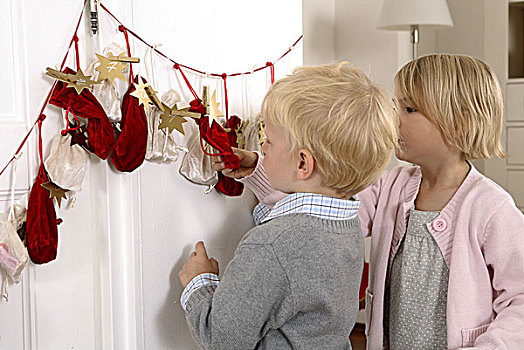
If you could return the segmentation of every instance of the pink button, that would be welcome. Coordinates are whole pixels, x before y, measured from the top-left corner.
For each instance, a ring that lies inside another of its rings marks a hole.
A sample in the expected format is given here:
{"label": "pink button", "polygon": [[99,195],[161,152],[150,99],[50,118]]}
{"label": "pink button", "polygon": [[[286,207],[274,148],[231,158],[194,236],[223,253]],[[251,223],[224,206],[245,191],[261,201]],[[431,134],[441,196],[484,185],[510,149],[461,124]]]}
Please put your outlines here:
{"label": "pink button", "polygon": [[445,220],[441,219],[436,219],[432,224],[433,229],[434,229],[439,232],[444,230],[447,228],[447,224]]}

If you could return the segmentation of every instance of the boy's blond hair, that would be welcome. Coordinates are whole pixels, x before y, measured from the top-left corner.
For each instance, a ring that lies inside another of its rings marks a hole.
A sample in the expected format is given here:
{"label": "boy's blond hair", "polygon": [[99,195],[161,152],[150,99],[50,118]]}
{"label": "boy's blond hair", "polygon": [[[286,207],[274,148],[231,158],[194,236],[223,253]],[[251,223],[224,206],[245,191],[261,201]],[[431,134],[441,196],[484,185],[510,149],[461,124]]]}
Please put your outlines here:
{"label": "boy's blond hair", "polygon": [[463,55],[435,54],[420,57],[406,64],[397,74],[395,78],[395,85],[400,95],[405,98],[409,104],[423,114],[439,128],[446,142],[456,147],[462,152],[465,159],[472,159],[489,158],[493,155],[505,158],[505,153],[500,141],[503,121],[503,102],[500,85],[494,72],[487,64],[478,59]]}
{"label": "boy's blond hair", "polygon": [[391,102],[381,88],[369,79],[363,72],[346,62],[337,64],[314,66],[306,66],[295,69],[293,74],[282,79],[273,84],[266,95],[262,104],[262,114],[264,119],[269,120],[284,131],[290,150],[294,155],[300,148],[310,151],[316,162],[317,167],[324,181],[323,185],[347,197],[356,194],[373,183],[388,164],[398,139],[398,121]]}

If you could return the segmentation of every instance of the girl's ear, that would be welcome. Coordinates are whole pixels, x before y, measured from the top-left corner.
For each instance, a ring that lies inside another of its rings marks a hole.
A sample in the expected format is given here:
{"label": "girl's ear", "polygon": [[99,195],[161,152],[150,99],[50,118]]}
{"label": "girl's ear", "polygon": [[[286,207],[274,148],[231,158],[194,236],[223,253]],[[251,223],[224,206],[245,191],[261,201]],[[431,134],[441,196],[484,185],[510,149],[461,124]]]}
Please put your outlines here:
{"label": "girl's ear", "polygon": [[315,160],[310,151],[303,149],[298,150],[297,169],[297,180],[307,180],[312,176],[315,169]]}

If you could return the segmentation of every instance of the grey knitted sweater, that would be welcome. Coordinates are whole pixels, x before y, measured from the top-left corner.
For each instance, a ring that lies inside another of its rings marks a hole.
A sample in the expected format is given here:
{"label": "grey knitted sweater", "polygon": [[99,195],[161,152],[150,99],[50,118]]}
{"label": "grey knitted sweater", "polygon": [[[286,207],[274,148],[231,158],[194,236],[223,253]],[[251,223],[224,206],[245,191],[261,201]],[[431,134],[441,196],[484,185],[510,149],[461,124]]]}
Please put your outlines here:
{"label": "grey knitted sweater", "polygon": [[347,220],[329,220],[302,214],[291,214],[276,218],[249,231],[241,241],[232,260],[228,265],[218,287],[206,286],[198,289],[188,298],[186,318],[192,337],[203,349],[327,349],[351,349],[349,335],[354,325],[358,310],[358,296],[364,257],[364,245],[358,218]]}

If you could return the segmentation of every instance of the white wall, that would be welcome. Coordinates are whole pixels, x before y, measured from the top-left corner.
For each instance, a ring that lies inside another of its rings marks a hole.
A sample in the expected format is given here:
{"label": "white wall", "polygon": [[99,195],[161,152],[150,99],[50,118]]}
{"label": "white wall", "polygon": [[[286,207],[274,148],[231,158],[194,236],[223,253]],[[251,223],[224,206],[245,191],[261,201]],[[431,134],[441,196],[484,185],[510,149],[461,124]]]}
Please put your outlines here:
{"label": "white wall", "polygon": [[[197,240],[204,239],[211,255],[218,259],[223,271],[241,237],[252,226],[251,211],[256,199],[247,191],[241,198],[229,198],[214,192],[204,195],[205,187],[190,183],[178,174],[181,157],[175,164],[144,163],[138,170],[130,174],[118,173],[104,161],[91,156],[83,187],[74,208],[56,211],[65,222],[59,226],[59,249],[57,261],[41,266],[29,265],[21,285],[10,285],[10,302],[0,301],[0,350],[109,349],[197,349],[188,333],[179,299],[182,288],[178,281],[177,273]],[[233,73],[250,70],[253,65],[260,66],[279,57],[301,35],[301,2],[296,0],[283,3],[273,0],[255,3],[236,0],[223,3],[214,1],[184,2],[107,0],[103,3],[126,24],[152,44],[162,43],[160,50],[180,62],[205,71]],[[44,2],[1,0],[3,25],[13,33],[8,37],[0,37],[3,47],[13,46],[2,59],[7,61],[6,73],[13,71],[13,77],[2,82],[2,91],[13,91],[12,103],[3,103],[0,112],[0,127],[7,140],[0,151],[2,167],[12,155],[28,126],[35,120],[42,101],[51,85],[51,80],[43,75],[44,67],[56,65],[61,59],[74,28],[80,4],[65,0],[51,0]],[[250,91],[250,98],[242,100],[242,77],[228,79],[230,113],[245,117],[255,113],[268,84],[268,69],[244,80]],[[102,34],[92,38],[87,20],[80,28],[81,66],[85,68],[105,45],[114,40],[124,46],[123,34],[101,13]],[[18,183],[19,202],[26,202],[24,194],[32,183],[38,165],[35,153],[36,137],[34,132],[21,159]],[[49,141],[61,128],[59,109],[50,106],[44,126],[45,151],[49,152]],[[157,61],[159,94],[171,86],[178,88],[177,80],[170,66]],[[277,79],[302,63],[302,45],[275,66]],[[219,99],[223,92],[220,80],[204,79],[187,73],[196,88],[205,83],[217,88]],[[3,211],[7,206],[5,201],[9,172],[0,177]],[[145,48],[137,43],[133,48],[133,55],[143,58]],[[190,97],[187,90],[179,92],[185,97]],[[144,72],[143,68],[135,67],[135,71]]]}

